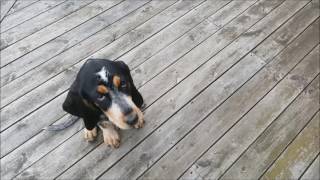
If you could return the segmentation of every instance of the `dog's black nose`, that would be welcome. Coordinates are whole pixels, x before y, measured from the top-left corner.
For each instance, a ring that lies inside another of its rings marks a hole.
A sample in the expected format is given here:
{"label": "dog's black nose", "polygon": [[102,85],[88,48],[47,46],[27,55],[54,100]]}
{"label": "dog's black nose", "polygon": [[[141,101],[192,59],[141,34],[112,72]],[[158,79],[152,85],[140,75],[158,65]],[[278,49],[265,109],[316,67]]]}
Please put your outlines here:
{"label": "dog's black nose", "polygon": [[122,106],[122,111],[124,115],[129,116],[130,116],[133,111],[133,109],[132,108],[128,106],[124,106],[123,108]]}
{"label": "dog's black nose", "polygon": [[136,124],[138,120],[138,116],[137,115],[132,113],[133,114],[128,115],[127,118],[127,124],[131,125],[135,125]]}

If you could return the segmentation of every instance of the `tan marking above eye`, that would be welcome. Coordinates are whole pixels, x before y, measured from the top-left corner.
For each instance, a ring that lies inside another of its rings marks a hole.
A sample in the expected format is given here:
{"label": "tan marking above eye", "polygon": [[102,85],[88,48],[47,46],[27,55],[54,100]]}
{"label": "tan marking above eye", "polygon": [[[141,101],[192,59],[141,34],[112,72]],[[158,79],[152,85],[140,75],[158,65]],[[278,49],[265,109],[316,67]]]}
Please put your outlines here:
{"label": "tan marking above eye", "polygon": [[113,78],[113,83],[115,87],[119,87],[121,83],[121,80],[119,76],[115,75]]}
{"label": "tan marking above eye", "polygon": [[99,85],[97,88],[97,92],[101,94],[105,94],[109,92],[108,91],[107,87],[103,85]]}

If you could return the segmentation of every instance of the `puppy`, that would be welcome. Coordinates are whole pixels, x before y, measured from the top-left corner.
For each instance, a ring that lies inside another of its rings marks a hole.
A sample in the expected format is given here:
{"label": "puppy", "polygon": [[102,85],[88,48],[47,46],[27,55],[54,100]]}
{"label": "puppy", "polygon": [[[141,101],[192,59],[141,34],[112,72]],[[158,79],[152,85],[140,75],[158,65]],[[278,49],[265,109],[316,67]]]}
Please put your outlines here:
{"label": "puppy", "polygon": [[120,137],[117,131],[116,127],[122,129],[139,128],[143,127],[144,123],[143,115],[140,109],[143,104],[143,98],[134,85],[128,66],[123,61],[113,61],[102,59],[88,59],[78,73],[76,78],[71,87],[63,104],[63,109],[67,112],[75,116],[81,117],[83,119],[85,127],[84,136],[86,140],[91,141],[95,139],[97,135],[97,126],[101,116],[106,116],[109,122],[100,123],[100,127],[103,129],[104,142],[109,145],[116,148],[120,145]]}

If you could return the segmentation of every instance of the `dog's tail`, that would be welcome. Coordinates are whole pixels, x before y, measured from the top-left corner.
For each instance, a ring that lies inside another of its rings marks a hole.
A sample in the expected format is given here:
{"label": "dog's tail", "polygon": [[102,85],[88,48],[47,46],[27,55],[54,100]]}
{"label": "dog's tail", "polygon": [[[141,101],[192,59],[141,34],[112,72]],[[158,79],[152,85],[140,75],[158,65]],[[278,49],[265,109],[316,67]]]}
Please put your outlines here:
{"label": "dog's tail", "polygon": [[71,116],[71,118],[70,118],[65,122],[59,123],[61,124],[50,125],[46,127],[42,128],[45,130],[50,131],[58,131],[63,130],[69,127],[75,123],[76,121],[80,119],[79,117],[75,116]]}

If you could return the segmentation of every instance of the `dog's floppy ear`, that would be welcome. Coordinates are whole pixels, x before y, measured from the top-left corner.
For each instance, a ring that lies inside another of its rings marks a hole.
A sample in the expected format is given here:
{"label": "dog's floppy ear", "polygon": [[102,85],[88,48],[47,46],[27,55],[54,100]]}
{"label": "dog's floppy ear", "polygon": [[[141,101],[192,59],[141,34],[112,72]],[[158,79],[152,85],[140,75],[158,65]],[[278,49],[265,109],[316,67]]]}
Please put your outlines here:
{"label": "dog's floppy ear", "polygon": [[128,75],[131,88],[131,93],[133,102],[140,108],[142,107],[144,100],[143,102],[143,97],[141,95],[138,91],[133,82],[133,80],[131,76],[129,67],[122,61],[116,61],[120,66],[122,68],[125,70],[127,75]]}
{"label": "dog's floppy ear", "polygon": [[81,117],[83,116],[83,111],[86,105],[84,103],[83,99],[80,94],[79,89],[79,85],[77,79],[76,79],[74,83],[72,85],[63,104],[63,110],[71,114],[76,116]]}
{"label": "dog's floppy ear", "polygon": [[78,106],[77,103],[81,97],[80,98],[79,94],[71,90],[68,93],[66,98],[63,104],[63,110],[71,114],[76,116],[81,117],[80,113],[77,107]]}

